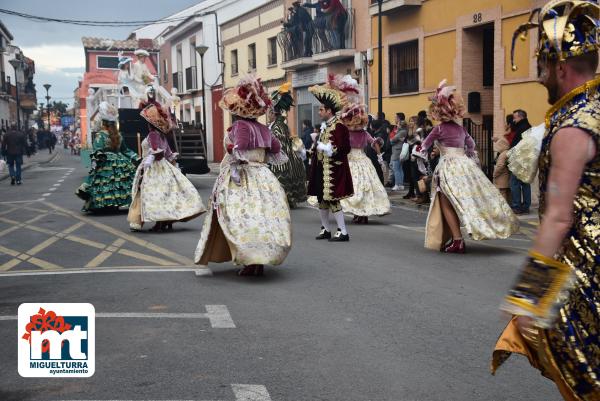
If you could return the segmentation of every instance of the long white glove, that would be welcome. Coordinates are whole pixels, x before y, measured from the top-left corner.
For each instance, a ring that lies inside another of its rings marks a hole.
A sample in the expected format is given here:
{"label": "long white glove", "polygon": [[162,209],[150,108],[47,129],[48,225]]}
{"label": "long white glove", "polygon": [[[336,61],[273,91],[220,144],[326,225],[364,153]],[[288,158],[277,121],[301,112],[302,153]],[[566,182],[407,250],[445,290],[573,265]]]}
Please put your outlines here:
{"label": "long white glove", "polygon": [[318,142],[317,146],[317,150],[323,153],[328,157],[331,157],[333,154],[333,147],[331,143],[323,144],[325,143],[319,142]]}
{"label": "long white glove", "polygon": [[150,154],[144,159],[143,164],[143,168],[145,169],[149,168],[154,161],[155,160],[155,156],[152,154]]}

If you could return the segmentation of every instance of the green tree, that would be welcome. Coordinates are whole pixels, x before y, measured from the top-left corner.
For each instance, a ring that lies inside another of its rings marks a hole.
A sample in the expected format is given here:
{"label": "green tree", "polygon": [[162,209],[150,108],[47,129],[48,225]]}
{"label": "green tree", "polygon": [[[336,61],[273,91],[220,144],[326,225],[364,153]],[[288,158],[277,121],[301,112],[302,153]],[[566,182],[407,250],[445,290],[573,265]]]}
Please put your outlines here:
{"label": "green tree", "polygon": [[53,110],[61,116],[65,115],[67,112],[68,106],[67,104],[62,102],[63,101],[53,101],[51,104],[51,109]]}

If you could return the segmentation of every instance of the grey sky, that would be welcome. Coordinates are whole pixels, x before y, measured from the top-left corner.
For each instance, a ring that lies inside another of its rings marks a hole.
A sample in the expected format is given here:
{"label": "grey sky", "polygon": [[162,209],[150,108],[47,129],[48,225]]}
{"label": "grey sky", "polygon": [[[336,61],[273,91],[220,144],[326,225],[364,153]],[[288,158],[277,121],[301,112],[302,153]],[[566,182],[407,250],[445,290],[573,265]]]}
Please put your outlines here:
{"label": "grey sky", "polygon": [[[0,18],[14,36],[13,44],[24,49],[25,54],[36,61],[36,73],[35,80],[39,101],[44,101],[45,91],[42,84],[51,83],[50,95],[54,99],[72,104],[73,92],[77,85],[77,75],[83,75],[84,55],[81,39],[82,36],[93,36],[114,39],[125,39],[136,27],[91,27],[52,23],[40,23],[16,17],[0,14]],[[201,0],[146,0],[142,1],[114,0],[52,0],[0,0],[0,8],[36,15],[68,19],[105,20],[146,20],[164,17],[201,2]]]}

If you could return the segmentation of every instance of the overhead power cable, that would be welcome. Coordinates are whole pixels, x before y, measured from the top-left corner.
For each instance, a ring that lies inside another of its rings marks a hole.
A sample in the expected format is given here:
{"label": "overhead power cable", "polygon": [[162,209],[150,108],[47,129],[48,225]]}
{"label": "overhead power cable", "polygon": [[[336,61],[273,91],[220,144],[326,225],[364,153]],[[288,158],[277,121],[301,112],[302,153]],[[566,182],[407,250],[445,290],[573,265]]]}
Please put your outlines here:
{"label": "overhead power cable", "polygon": [[5,14],[39,22],[50,22],[67,24],[89,26],[104,26],[121,27],[147,25],[157,24],[161,23],[178,22],[188,19],[190,15],[179,17],[161,19],[145,20],[123,21],[103,21],[68,19],[39,16],[6,9],[0,9],[0,14]]}

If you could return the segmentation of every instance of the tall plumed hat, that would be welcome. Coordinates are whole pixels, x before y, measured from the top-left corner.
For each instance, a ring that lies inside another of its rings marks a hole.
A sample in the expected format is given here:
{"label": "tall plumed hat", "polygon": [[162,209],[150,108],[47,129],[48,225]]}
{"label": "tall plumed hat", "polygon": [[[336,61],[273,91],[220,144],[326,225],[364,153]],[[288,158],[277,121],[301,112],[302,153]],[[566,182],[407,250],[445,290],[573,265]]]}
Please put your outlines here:
{"label": "tall plumed hat", "polygon": [[146,121],[160,131],[165,134],[169,132],[172,128],[172,122],[165,110],[155,104],[150,104],[143,109],[140,114]]}
{"label": "tall plumed hat", "polygon": [[355,89],[351,87],[348,83],[344,81],[344,76],[329,74],[328,78],[328,82],[322,85],[316,85],[309,88],[309,92],[311,92],[320,103],[336,112],[341,111],[348,102],[348,98],[346,92],[353,93]]}
{"label": "tall plumed hat", "polygon": [[447,86],[447,80],[445,79],[440,82],[434,94],[428,99],[432,102],[429,107],[429,113],[432,118],[440,122],[454,121],[463,117],[465,112],[465,106],[461,95],[456,92],[456,86]]}
{"label": "tall plumed hat", "polygon": [[286,82],[270,94],[271,96],[272,106],[275,112],[289,111],[294,104],[293,102],[293,98],[291,94],[291,82]]}
{"label": "tall plumed hat", "polygon": [[531,11],[528,22],[519,26],[513,35],[511,54],[511,62],[513,71],[517,70],[514,60],[514,54],[517,38],[526,39],[530,29],[538,28],[538,43],[536,51],[536,57],[544,59],[557,59],[561,61],[598,50],[600,40],[599,33],[600,7],[597,1],[587,0],[551,0],[542,9],[538,8]]}
{"label": "tall plumed hat", "polygon": [[354,103],[350,104],[349,102],[343,109],[341,113],[341,121],[349,130],[356,131],[364,129],[368,125],[369,117],[366,111],[366,106],[363,104]]}
{"label": "tall plumed hat", "polygon": [[223,97],[219,103],[220,107],[233,114],[243,118],[257,118],[265,114],[268,108],[271,106],[272,102],[261,81],[253,76],[246,76],[239,81],[236,87],[228,89],[224,92]]}
{"label": "tall plumed hat", "polygon": [[102,101],[99,105],[98,111],[100,119],[104,121],[115,122],[118,120],[118,110],[115,106],[111,104],[106,101]]}

